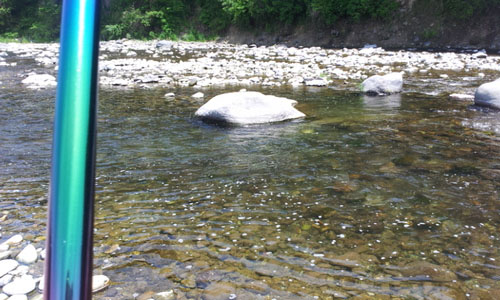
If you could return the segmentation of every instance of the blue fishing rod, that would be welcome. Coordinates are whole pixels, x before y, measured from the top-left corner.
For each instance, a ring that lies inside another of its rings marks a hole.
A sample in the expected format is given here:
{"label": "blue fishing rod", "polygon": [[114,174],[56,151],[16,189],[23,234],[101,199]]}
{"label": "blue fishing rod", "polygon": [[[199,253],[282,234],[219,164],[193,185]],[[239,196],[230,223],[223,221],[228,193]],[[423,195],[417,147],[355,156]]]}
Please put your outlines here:
{"label": "blue fishing rod", "polygon": [[98,57],[99,39],[99,20],[100,0],[64,0],[62,6],[62,19],[60,41],[59,68],[54,125],[52,157],[52,169],[49,196],[49,207],[44,296],[44,300],[89,300],[92,296],[92,264],[95,169],[96,123]]}

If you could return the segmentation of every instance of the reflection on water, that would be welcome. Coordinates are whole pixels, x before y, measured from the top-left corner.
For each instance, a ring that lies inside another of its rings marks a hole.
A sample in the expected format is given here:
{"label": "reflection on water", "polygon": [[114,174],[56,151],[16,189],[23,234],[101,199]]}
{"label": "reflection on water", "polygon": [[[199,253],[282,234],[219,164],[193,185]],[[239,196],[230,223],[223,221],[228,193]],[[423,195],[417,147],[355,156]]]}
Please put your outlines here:
{"label": "reflection on water", "polygon": [[[447,102],[443,98],[414,94],[374,97],[332,91],[276,90],[272,93],[299,100],[297,108],[309,115],[304,120],[242,127],[219,127],[205,124],[193,119],[193,112],[202,104],[187,99],[193,90],[177,90],[180,99],[170,103],[162,98],[164,90],[101,91],[99,123],[95,248],[97,269],[110,277],[114,284],[97,297],[105,299],[131,299],[135,293],[158,292],[175,288],[179,298],[225,299],[235,296],[242,299],[318,299],[351,298],[462,299],[467,294],[486,299],[500,288],[499,218],[500,144],[496,113],[469,109],[465,104]],[[11,211],[16,220],[1,225],[4,236],[20,231],[34,238],[44,235],[53,99],[50,91],[33,94],[13,88],[0,98],[1,158],[0,193],[2,209]],[[487,131],[472,125],[478,120],[489,126]],[[207,90],[208,98],[225,90]]]}

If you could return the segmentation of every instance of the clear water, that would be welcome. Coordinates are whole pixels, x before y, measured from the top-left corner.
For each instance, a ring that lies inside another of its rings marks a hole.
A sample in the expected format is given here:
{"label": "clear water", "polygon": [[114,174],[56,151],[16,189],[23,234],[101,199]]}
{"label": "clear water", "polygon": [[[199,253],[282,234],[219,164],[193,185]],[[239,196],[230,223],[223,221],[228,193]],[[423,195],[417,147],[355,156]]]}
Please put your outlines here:
{"label": "clear water", "polygon": [[[163,98],[165,89],[100,91],[95,234],[95,269],[111,277],[112,285],[95,296],[100,299],[129,299],[148,291],[159,292],[174,288],[179,298],[208,299],[328,299],[359,297],[363,299],[461,299],[467,296],[487,299],[500,289],[500,216],[500,142],[498,112],[475,109],[439,96],[411,93],[384,98],[368,98],[356,93],[322,89],[265,89],[260,91],[299,100],[297,108],[307,114],[307,119],[266,125],[226,128],[203,124],[193,118],[194,111],[204,102],[189,99],[194,89],[177,89],[178,100],[168,101]],[[4,82],[0,91],[0,210],[10,215],[1,225],[2,237],[19,233],[43,246],[49,174],[54,92],[24,90],[16,79]],[[239,87],[205,90],[206,98]]]}

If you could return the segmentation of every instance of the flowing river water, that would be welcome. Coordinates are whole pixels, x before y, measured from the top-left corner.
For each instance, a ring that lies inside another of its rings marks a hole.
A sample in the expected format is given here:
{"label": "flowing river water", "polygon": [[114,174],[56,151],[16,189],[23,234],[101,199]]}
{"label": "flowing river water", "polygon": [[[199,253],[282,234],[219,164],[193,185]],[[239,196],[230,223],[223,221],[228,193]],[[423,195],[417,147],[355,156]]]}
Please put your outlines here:
{"label": "flowing river water", "polygon": [[[205,124],[193,118],[194,111],[205,101],[189,98],[196,90],[189,87],[175,87],[176,101],[163,99],[167,88],[101,90],[99,103],[95,238],[95,270],[111,278],[111,286],[94,296],[98,299],[132,299],[138,295],[174,289],[177,299],[497,299],[500,288],[500,199],[500,121],[498,112],[476,108],[467,103],[449,101],[430,80],[411,85],[411,91],[385,98],[366,97],[356,92],[325,88],[257,87],[245,88],[298,100],[297,108],[308,116],[304,120],[245,127],[221,127]],[[4,67],[0,97],[0,210],[10,216],[0,224],[3,238],[19,232],[40,247],[44,245],[51,148],[54,89],[32,91],[23,87],[15,75],[20,69],[35,68],[32,62],[19,60],[17,67]],[[241,86],[205,88],[205,99],[224,92],[240,90]],[[460,80],[456,84],[474,85]]]}

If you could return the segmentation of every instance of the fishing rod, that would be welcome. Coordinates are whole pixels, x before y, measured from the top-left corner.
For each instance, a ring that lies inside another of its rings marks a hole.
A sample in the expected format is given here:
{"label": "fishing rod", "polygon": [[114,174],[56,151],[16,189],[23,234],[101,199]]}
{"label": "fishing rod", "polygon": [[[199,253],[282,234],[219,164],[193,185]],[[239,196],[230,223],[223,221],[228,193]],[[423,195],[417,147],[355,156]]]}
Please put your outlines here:
{"label": "fishing rod", "polygon": [[98,70],[99,26],[100,0],[64,0],[62,6],[62,17],[60,41],[59,67],[54,126],[52,157],[52,169],[49,193],[49,204],[44,296],[44,300],[89,300],[92,295],[92,277],[95,164],[97,91],[98,87],[97,76]]}

